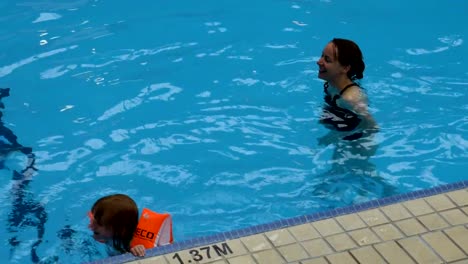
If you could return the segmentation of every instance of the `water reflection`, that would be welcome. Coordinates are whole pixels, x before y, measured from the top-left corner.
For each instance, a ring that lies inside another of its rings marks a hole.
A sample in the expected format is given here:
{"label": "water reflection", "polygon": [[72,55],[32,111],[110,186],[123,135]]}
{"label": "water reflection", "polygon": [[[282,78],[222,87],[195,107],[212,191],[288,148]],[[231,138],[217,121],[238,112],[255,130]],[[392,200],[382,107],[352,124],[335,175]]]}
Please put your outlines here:
{"label": "water reflection", "polygon": [[[398,190],[392,184],[379,173],[375,165],[371,160],[377,151],[379,146],[373,135],[356,140],[350,141],[340,140],[332,144],[333,152],[330,162],[331,166],[329,170],[316,177],[314,186],[313,195],[328,200],[332,200],[346,204],[351,204],[389,196],[396,194]],[[332,204],[331,209],[337,206]]]}

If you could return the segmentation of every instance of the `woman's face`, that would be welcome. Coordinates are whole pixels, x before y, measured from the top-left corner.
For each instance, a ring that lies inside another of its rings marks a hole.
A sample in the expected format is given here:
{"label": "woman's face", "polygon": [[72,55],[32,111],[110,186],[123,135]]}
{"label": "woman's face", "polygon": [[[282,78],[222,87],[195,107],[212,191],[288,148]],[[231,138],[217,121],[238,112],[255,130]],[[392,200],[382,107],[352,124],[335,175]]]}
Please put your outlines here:
{"label": "woman's face", "polygon": [[318,77],[319,78],[329,82],[332,82],[337,79],[337,77],[343,74],[347,75],[346,74],[350,66],[346,67],[342,66],[338,61],[337,57],[338,55],[338,51],[335,45],[331,42],[325,46],[322,52],[321,58],[317,61],[317,65],[319,66]]}

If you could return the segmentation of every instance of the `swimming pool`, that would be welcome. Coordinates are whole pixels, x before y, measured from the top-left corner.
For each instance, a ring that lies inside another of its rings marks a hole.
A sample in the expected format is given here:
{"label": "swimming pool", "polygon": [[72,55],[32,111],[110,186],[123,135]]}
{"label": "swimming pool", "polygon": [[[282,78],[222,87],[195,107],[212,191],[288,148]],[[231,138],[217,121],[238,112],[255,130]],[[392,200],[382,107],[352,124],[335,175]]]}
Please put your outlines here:
{"label": "swimming pool", "polygon": [[[19,152],[5,153],[1,179],[0,214],[1,259],[16,263],[32,262],[32,247],[39,261],[67,263],[104,258],[102,248],[90,239],[86,213],[97,198],[110,193],[123,192],[134,197],[139,206],[172,213],[174,220],[174,234],[177,241],[341,206],[374,198],[416,190],[466,179],[462,172],[467,168],[468,84],[465,14],[468,4],[463,2],[444,4],[435,0],[422,3],[360,1],[358,5],[349,1],[269,1],[241,2],[235,1],[173,2],[149,1],[137,4],[82,0],[73,1],[0,2],[2,11],[0,33],[0,87],[11,87],[10,96],[3,98],[3,123],[16,134],[20,143],[33,149],[38,170],[19,196],[12,181],[12,170],[24,168],[26,156]],[[370,161],[356,170],[332,160],[333,146],[319,147],[316,140],[327,131],[317,123],[323,98],[321,81],[317,79],[316,61],[324,45],[335,36],[354,39],[363,50],[367,67],[362,85],[367,90],[373,114],[382,129],[376,139],[380,147]],[[22,222],[14,223],[8,218],[14,212],[26,214]],[[43,226],[44,235],[37,234]]]}

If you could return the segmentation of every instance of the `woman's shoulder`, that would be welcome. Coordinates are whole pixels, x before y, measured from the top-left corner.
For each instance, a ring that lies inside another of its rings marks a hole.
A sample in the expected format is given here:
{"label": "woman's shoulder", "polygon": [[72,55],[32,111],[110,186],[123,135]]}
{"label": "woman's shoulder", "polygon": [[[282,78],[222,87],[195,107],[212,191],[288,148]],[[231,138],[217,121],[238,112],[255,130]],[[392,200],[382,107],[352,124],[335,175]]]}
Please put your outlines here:
{"label": "woman's shoulder", "polygon": [[362,102],[367,100],[367,97],[365,93],[360,86],[356,84],[350,87],[342,94],[341,93],[341,98],[348,102],[352,103],[353,102]]}

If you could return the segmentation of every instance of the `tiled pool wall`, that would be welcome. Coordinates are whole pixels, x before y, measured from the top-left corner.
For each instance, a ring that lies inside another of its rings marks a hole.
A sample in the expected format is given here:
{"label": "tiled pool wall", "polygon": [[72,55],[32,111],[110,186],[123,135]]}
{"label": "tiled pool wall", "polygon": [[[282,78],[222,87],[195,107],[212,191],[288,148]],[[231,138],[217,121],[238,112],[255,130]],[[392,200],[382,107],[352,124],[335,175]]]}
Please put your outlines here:
{"label": "tiled pool wall", "polygon": [[[148,250],[144,259],[197,247],[208,245],[266,232],[298,225],[313,222],[344,215],[350,214],[394,204],[401,203],[407,201],[468,188],[468,181],[462,181],[454,183],[448,184],[428,189],[421,190],[370,201],[349,206],[315,213],[286,219],[280,220],[273,222],[216,234],[173,243],[173,244],[159,247]],[[97,264],[112,263],[121,263],[142,260],[142,258],[135,257],[131,254],[124,254],[89,263]],[[225,251],[229,248],[218,248],[217,250]]]}

